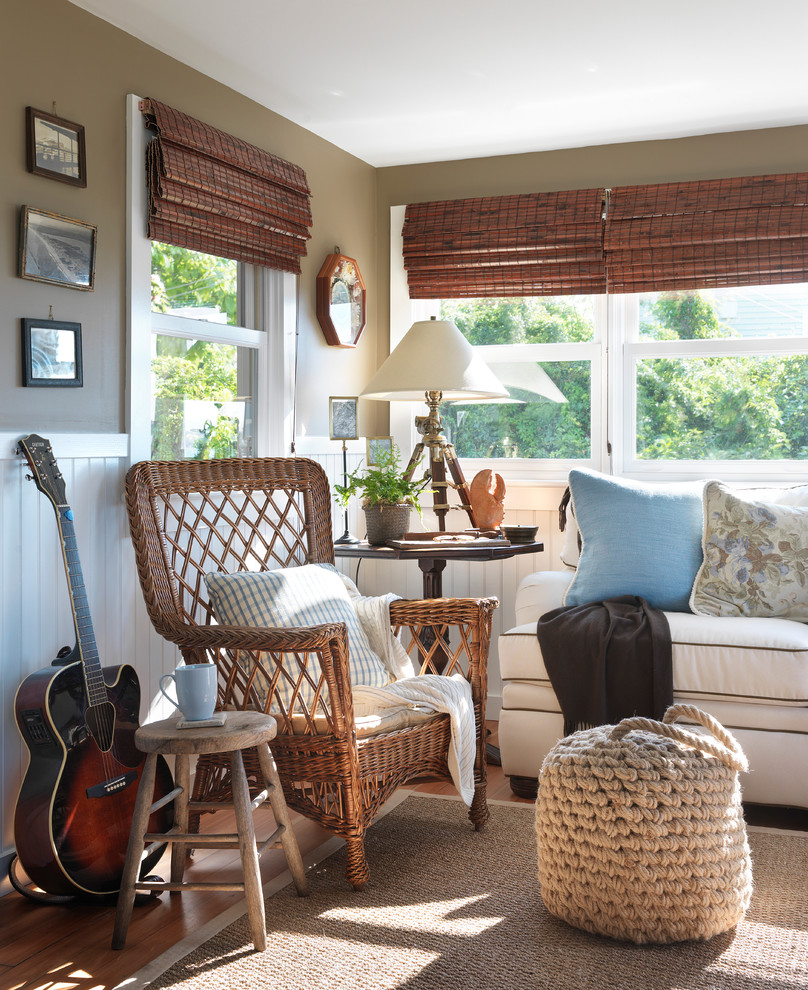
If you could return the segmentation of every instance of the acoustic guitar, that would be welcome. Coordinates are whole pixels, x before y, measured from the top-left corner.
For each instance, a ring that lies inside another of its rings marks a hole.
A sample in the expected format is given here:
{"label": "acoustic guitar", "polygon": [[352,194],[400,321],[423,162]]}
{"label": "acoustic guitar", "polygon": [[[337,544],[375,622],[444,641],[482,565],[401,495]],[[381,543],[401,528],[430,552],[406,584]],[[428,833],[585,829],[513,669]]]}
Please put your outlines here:
{"label": "acoustic guitar", "polygon": [[[76,638],[74,649],[63,648],[52,664],[27,676],[21,685],[15,699],[16,720],[30,756],[16,807],[13,826],[18,859],[31,881],[50,894],[74,896],[111,894],[119,891],[137,792],[145,757],[135,746],[134,735],[139,725],[140,689],[136,671],[128,664],[101,668],[76,543],[73,511],[67,503],[64,482],[48,441],[32,433],[20,441],[18,449],[28,461],[36,487],[50,500],[55,511],[70,594]],[[174,822],[171,802],[152,814],[148,831],[165,834]],[[169,765],[161,758],[158,763],[155,800],[174,789]],[[161,845],[145,857],[140,875],[147,873],[163,852]]]}

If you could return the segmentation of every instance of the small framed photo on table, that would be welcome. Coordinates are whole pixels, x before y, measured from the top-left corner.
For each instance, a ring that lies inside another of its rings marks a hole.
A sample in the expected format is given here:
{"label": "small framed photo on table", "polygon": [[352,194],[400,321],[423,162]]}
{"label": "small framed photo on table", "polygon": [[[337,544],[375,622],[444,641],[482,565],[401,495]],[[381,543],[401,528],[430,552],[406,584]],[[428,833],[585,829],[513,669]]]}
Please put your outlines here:
{"label": "small framed photo on table", "polygon": [[86,173],[85,130],[83,126],[29,106],[26,110],[26,137],[27,167],[29,172],[81,187],[87,187]]}
{"label": "small framed photo on table", "polygon": [[368,466],[379,466],[383,459],[388,461],[393,453],[393,438],[390,436],[380,436],[378,437],[368,437],[366,441],[366,461]]}
{"label": "small framed photo on table", "polygon": [[23,387],[81,387],[83,383],[81,336],[81,324],[43,319],[21,318]]}
{"label": "small framed photo on table", "polygon": [[329,400],[329,434],[331,439],[338,439],[345,440],[358,438],[358,397],[331,396]]}

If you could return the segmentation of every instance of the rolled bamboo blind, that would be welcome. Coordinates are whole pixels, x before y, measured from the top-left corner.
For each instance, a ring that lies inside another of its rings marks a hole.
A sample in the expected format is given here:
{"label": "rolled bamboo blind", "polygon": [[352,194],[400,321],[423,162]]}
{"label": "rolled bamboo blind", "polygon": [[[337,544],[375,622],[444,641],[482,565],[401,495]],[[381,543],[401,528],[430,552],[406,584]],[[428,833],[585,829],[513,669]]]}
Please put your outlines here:
{"label": "rolled bamboo blind", "polygon": [[604,235],[604,252],[609,292],[621,293],[797,282],[808,281],[808,173],[800,173],[615,188],[610,192]]}
{"label": "rolled bamboo blind", "polygon": [[157,101],[149,98],[139,103],[147,126],[157,134],[147,147],[148,237],[205,253],[293,273],[300,273],[300,259],[305,255],[311,222],[310,191],[304,169]]}
{"label": "rolled bamboo blind", "polygon": [[650,185],[409,204],[403,230],[405,263],[411,298],[505,297],[535,295],[621,293],[808,281],[808,172]]}
{"label": "rolled bamboo blind", "polygon": [[602,255],[602,189],[568,191],[410,204],[406,209],[404,228],[404,260],[412,298],[586,294],[606,291]]}

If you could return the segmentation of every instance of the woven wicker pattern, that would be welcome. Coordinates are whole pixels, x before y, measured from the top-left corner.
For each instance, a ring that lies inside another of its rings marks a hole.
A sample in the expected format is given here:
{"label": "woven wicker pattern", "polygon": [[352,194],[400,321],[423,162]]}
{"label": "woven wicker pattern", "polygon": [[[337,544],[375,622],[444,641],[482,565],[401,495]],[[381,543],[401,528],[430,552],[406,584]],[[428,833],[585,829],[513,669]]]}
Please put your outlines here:
{"label": "woven wicker pattern", "polygon": [[[574,926],[595,933],[640,943],[706,939],[733,928],[744,916],[752,895],[751,865],[737,772],[747,768],[746,760],[735,739],[709,715],[691,706],[677,705],[668,709],[663,723],[643,718],[624,719],[618,726],[604,726],[579,732],[561,740],[547,755],[540,774],[535,820],[538,845],[538,871],[542,898],[549,911]],[[715,739],[674,724],[680,716],[704,725]]]}
{"label": "woven wicker pattern", "polygon": [[[303,458],[244,459],[139,463],[129,471],[126,481],[127,508],[141,586],[150,620],[161,635],[178,645],[186,662],[213,662],[219,666],[219,707],[263,708],[277,719],[278,731],[272,747],[288,805],[347,839],[349,881],[360,888],[368,877],[362,835],[394,788],[426,772],[448,780],[449,717],[439,714],[420,724],[356,741],[345,625],[333,622],[305,628],[277,629],[212,625],[213,613],[204,580],[204,573],[250,571],[334,561],[329,484],[320,464]],[[397,601],[391,605],[391,618],[420,673],[462,673],[470,681],[477,725],[474,798],[469,817],[477,829],[487,821],[484,714],[487,685],[487,658],[495,599],[436,599],[425,601]],[[226,800],[229,796],[229,762],[214,756],[199,759],[194,795],[197,800]],[[250,779],[257,786],[260,774],[257,762],[244,753]]]}

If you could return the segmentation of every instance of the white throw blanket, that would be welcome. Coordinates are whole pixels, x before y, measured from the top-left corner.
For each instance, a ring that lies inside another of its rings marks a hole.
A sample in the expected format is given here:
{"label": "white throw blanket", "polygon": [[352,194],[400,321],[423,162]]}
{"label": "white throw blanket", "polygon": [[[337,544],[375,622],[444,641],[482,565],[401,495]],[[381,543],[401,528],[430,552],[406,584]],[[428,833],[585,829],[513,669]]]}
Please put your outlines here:
{"label": "white throw blanket", "polygon": [[400,707],[404,704],[449,714],[451,725],[451,742],[448,763],[453,782],[465,803],[470,806],[474,797],[475,722],[470,683],[459,673],[448,677],[432,674],[416,675],[410,658],[392,631],[390,620],[390,602],[399,597],[394,595],[367,597],[361,595],[353,582],[343,573],[342,578],[371,646],[391,673],[394,681],[385,687],[375,688],[352,685],[355,716],[371,715],[383,708]]}

